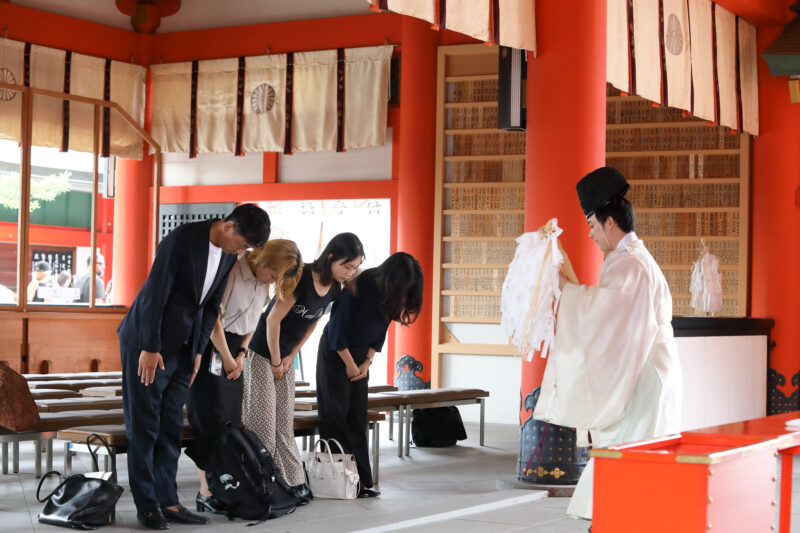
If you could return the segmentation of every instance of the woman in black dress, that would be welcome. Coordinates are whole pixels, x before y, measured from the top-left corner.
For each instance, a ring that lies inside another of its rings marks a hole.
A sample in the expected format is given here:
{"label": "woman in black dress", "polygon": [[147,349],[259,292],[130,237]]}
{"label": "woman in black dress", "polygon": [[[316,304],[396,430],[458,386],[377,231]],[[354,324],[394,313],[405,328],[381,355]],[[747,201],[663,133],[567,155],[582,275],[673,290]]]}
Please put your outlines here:
{"label": "woman in black dress", "polygon": [[376,496],[380,493],[372,489],[373,484],[367,446],[367,401],[369,369],[376,352],[381,351],[390,322],[396,321],[405,326],[414,322],[419,314],[422,303],[423,277],[420,266],[414,256],[398,251],[376,268],[367,269],[350,282],[332,311],[331,317],[320,340],[317,362],[317,383],[320,438],[336,438],[348,452],[355,454],[361,485],[359,498]]}
{"label": "woman in black dress", "polygon": [[262,247],[240,256],[230,273],[220,307],[220,311],[195,379],[190,389],[187,405],[188,417],[193,430],[193,439],[185,451],[197,465],[202,487],[196,497],[197,510],[221,513],[225,511],[223,504],[210,493],[204,473],[212,444],[226,424],[241,425],[243,386],[242,374],[248,344],[252,336],[262,309],[269,299],[269,285],[275,283],[276,298],[284,298],[292,294],[301,276],[302,262],[296,244],[290,240],[276,239],[268,242]]}
{"label": "woman in black dress", "polygon": [[346,282],[357,270],[363,259],[363,246],[357,236],[349,232],[337,235],[330,241],[317,260],[305,268],[302,276],[294,291],[283,299],[273,299],[260,318],[249,348],[253,353],[246,361],[243,412],[244,426],[257,434],[268,450],[282,474],[302,503],[307,503],[312,497],[304,472],[295,440],[293,427],[295,390],[294,359],[297,354],[330,304],[340,296],[342,283]]}

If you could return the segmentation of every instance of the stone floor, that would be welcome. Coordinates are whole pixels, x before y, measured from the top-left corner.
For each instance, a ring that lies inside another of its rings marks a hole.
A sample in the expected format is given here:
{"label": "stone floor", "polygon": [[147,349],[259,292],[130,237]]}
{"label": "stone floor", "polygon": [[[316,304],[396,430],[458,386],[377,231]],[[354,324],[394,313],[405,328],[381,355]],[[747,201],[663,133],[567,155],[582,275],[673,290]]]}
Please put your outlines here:
{"label": "stone floor", "polygon": [[[395,443],[388,440],[385,422],[381,432],[380,498],[350,501],[317,500],[289,515],[248,528],[248,532],[266,531],[297,532],[403,531],[449,533],[494,532],[586,533],[588,523],[565,516],[568,498],[548,498],[546,492],[512,487],[516,469],[518,429],[510,426],[487,426],[485,448],[478,445],[477,426],[467,426],[469,438],[453,448],[437,449],[411,449],[411,457],[397,458]],[[37,480],[33,475],[33,445],[26,443],[21,446],[20,474],[0,475],[0,531],[59,531],[56,527],[39,524],[36,517],[43,505],[36,501]],[[126,489],[117,507],[117,521],[103,530],[124,531],[140,530],[128,486],[125,459],[120,459],[120,482]],[[193,462],[183,455],[179,465],[178,482],[182,503],[191,509],[199,484]],[[237,530],[248,523],[243,521],[230,521],[220,516],[211,516],[211,525],[195,527],[172,524],[172,530],[187,531],[194,529],[206,531]],[[88,456],[80,455],[74,459],[74,472],[85,471],[89,464]],[[800,533],[800,505],[795,503],[792,532]],[[61,468],[61,446],[56,442],[54,468]],[[800,465],[796,465],[795,476],[800,478]],[[47,486],[56,486],[54,480]],[[798,502],[796,489],[794,501]]]}

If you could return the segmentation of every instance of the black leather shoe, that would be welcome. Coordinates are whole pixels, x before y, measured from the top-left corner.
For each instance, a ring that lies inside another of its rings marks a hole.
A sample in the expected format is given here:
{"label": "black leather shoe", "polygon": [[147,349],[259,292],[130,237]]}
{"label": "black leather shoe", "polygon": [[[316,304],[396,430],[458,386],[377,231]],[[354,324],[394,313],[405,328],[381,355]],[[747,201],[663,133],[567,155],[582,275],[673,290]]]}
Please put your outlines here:
{"label": "black leather shoe", "polygon": [[294,494],[298,499],[299,501],[298,505],[302,506],[310,502],[313,498],[313,494],[308,484],[304,482],[303,484],[292,487]]}
{"label": "black leather shoe", "polygon": [[178,510],[177,511],[166,508],[162,508],[162,512],[165,518],[170,521],[186,524],[191,524],[195,525],[206,524],[208,523],[208,517],[197,515],[192,513],[182,505],[178,504]]}
{"label": "black leather shoe", "polygon": [[165,517],[162,513],[160,509],[157,508],[142,512],[137,512],[137,519],[146,528],[158,530],[165,530],[169,529],[169,524]]}
{"label": "black leather shoe", "polygon": [[360,498],[371,498],[376,497],[380,495],[380,492],[372,489],[370,488],[362,488],[359,492],[357,497]]}
{"label": "black leather shoe", "polygon": [[224,514],[227,512],[227,508],[226,504],[214,496],[204,496],[198,491],[196,498],[196,510],[199,512],[208,512],[214,514]]}

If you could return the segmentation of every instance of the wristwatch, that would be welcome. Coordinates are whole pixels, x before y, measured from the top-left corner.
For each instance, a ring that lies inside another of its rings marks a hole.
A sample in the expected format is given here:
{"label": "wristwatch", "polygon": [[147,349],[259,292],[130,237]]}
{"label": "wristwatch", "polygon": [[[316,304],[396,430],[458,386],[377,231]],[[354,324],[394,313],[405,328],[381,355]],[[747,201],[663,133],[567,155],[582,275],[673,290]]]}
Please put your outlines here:
{"label": "wristwatch", "polygon": [[237,350],[237,355],[241,353],[245,353],[246,355],[247,349],[248,348],[243,347],[239,347]]}

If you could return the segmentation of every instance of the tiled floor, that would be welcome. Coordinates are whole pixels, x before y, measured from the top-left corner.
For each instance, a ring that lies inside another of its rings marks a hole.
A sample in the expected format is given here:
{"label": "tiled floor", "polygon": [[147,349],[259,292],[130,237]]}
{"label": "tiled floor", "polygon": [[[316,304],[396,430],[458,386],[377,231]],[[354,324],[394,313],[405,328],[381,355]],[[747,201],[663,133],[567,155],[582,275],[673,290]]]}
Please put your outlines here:
{"label": "tiled floor", "polygon": [[[518,428],[506,426],[487,426],[485,448],[477,443],[477,427],[468,426],[469,439],[452,448],[436,449],[411,449],[411,457],[401,459],[396,456],[396,444],[387,439],[385,423],[382,429],[380,482],[381,498],[351,501],[316,500],[287,516],[251,527],[246,531],[300,532],[401,531],[449,533],[486,533],[527,532],[550,533],[586,533],[588,523],[565,516],[568,498],[546,498],[544,494],[533,490],[506,488],[515,477]],[[33,447],[28,443],[21,447],[20,475],[0,475],[0,531],[60,531],[56,528],[37,523],[37,514],[42,506],[35,497],[38,482],[33,475]],[[178,481],[182,503],[191,509],[199,484],[193,464],[187,457],[181,456]],[[117,507],[117,522],[103,529],[110,531],[140,530],[130,492],[126,490]],[[194,528],[173,523],[172,530],[233,531],[248,524],[240,520],[231,522],[220,516],[211,516],[211,525]],[[81,454],[74,461],[75,472],[85,469],[90,462]],[[127,489],[125,459],[120,460],[120,482]],[[792,532],[800,533],[800,513],[794,516]],[[54,466],[61,469],[61,446],[57,445]],[[800,463],[795,467],[795,476],[800,477]],[[800,505],[795,503],[795,512],[800,511]]]}

